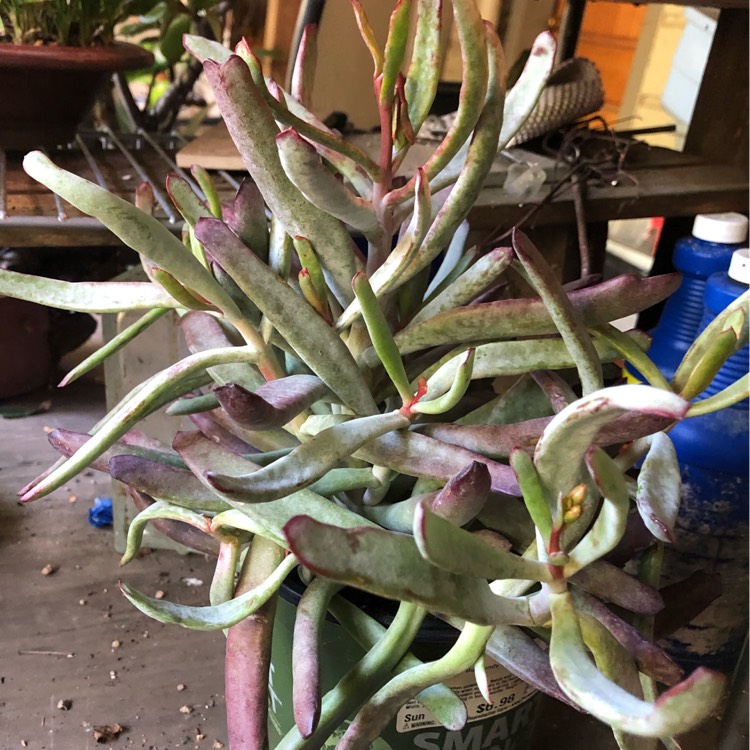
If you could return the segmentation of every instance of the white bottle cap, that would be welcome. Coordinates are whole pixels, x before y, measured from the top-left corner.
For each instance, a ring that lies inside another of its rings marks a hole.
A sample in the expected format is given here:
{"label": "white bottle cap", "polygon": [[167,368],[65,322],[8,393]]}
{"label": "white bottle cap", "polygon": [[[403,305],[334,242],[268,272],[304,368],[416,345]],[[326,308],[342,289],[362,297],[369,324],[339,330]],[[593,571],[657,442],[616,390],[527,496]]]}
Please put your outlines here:
{"label": "white bottle cap", "polygon": [[746,248],[742,248],[734,251],[730,263],[728,274],[730,278],[743,284],[750,285],[750,249]]}
{"label": "white bottle cap", "polygon": [[700,214],[695,217],[692,233],[694,237],[711,242],[731,244],[744,242],[748,234],[748,220],[744,215],[732,212],[712,214]]}

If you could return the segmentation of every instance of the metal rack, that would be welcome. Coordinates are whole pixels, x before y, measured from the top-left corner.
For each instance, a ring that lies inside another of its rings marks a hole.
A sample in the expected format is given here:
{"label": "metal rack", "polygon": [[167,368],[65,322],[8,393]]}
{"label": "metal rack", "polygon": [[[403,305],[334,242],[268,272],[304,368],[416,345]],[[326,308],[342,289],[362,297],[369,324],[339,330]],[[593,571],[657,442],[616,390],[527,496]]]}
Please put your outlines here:
{"label": "metal rack", "polygon": [[[168,173],[177,174],[187,180],[200,195],[200,190],[190,174],[177,165],[174,154],[188,142],[178,134],[150,134],[141,130],[134,133],[118,133],[107,128],[80,132],[73,142],[49,151],[49,156],[60,166],[92,181],[109,191],[132,202],[137,186],[145,181],[153,190],[155,201],[154,215],[176,234],[181,231],[183,222],[166,192],[165,183]],[[31,246],[110,246],[119,244],[118,240],[95,219],[84,214],[27,176],[22,168],[22,155],[5,152],[0,148],[0,246],[26,247]],[[231,174],[223,170],[212,173],[220,196],[230,197],[238,189],[239,181]]]}

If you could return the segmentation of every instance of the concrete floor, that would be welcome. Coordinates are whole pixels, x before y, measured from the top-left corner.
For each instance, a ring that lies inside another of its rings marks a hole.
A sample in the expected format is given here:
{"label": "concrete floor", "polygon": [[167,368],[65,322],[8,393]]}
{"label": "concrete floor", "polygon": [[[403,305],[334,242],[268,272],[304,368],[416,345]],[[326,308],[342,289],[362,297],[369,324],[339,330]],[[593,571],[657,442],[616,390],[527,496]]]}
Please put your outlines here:
{"label": "concrete floor", "polygon": [[[82,382],[52,393],[33,394],[14,403],[34,403],[52,397],[49,412],[16,420],[0,420],[0,746],[0,750],[28,747],[33,750],[87,750],[96,747],[166,750],[179,747],[207,749],[226,747],[223,693],[223,634],[190,631],[152,621],[133,608],[116,589],[120,579],[151,595],[158,590],[183,603],[206,604],[213,563],[199,555],[182,556],[170,551],[151,551],[120,569],[111,529],[96,529],[87,522],[88,510],[96,496],[109,494],[108,476],[87,471],[51,496],[22,507],[14,493],[57,458],[45,439],[44,428],[54,425],[85,432],[104,414],[104,392],[98,384]],[[607,727],[551,700],[544,701],[533,747],[517,750],[614,750],[616,746]],[[710,750],[715,747],[716,721],[682,745],[687,750]],[[124,728],[117,738],[103,744],[95,739],[94,727],[116,724]],[[203,586],[187,586],[185,578],[200,579]],[[51,566],[54,572],[43,575],[44,566]]]}

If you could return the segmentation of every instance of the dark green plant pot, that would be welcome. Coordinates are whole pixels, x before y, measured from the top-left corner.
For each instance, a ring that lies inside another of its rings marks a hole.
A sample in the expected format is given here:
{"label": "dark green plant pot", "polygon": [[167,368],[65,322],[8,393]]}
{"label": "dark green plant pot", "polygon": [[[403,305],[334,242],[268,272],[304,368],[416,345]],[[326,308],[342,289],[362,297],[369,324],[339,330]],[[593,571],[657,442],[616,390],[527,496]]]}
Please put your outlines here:
{"label": "dark green plant pot", "polygon": [[[492,706],[487,703],[476,686],[472,670],[454,679],[450,685],[468,707],[469,720],[461,732],[449,732],[437,723],[429,712],[415,700],[402,707],[378,740],[371,745],[372,750],[405,750],[410,747],[425,750],[527,750],[530,746],[538,704],[538,692],[500,666],[488,662],[487,667],[493,698]],[[273,749],[294,725],[292,706],[292,637],[296,607],[282,596],[278,603],[273,641],[271,673],[269,683],[269,731],[270,745]],[[321,651],[322,677],[325,692],[329,691],[364,654],[363,650],[335,621],[329,620],[324,624]],[[419,632],[412,652],[422,660],[434,660],[444,655],[456,637],[456,631],[438,620],[431,619]],[[323,747],[332,750],[346,728],[346,722]]]}

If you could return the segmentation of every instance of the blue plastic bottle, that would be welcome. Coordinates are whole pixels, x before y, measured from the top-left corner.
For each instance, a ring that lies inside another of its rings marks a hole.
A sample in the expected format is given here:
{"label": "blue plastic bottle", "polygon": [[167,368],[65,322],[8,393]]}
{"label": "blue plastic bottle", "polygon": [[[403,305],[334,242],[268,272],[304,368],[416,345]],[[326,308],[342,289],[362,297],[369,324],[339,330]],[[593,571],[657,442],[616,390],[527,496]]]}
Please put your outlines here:
{"label": "blue plastic bottle", "polygon": [[676,292],[667,300],[658,324],[653,333],[653,339],[649,355],[669,381],[684,355],[696,337],[704,314],[704,295],[707,278],[715,273],[727,271],[734,250],[742,247],[747,237],[748,221],[746,217],[737,213],[701,214],[695,217],[692,235],[676,242],[673,259],[674,265],[683,275],[682,283]]}
{"label": "blue plastic bottle", "polygon": [[[676,632],[667,642],[667,648],[676,660],[689,670],[701,664],[729,673],[735,668],[748,628],[748,473],[750,469],[748,432],[749,402],[745,400],[719,412],[684,420],[670,432],[680,464],[683,482],[682,503],[677,523],[675,546],[665,548],[664,583],[686,578],[693,571],[719,572],[722,580],[722,595],[686,627]],[[700,328],[705,328],[716,315],[748,289],[750,282],[750,251],[742,249],[733,254],[729,272],[713,274],[706,283],[705,312]],[[699,398],[704,398],[717,393],[748,372],[750,361],[750,347],[746,346],[727,361],[711,385]]]}

